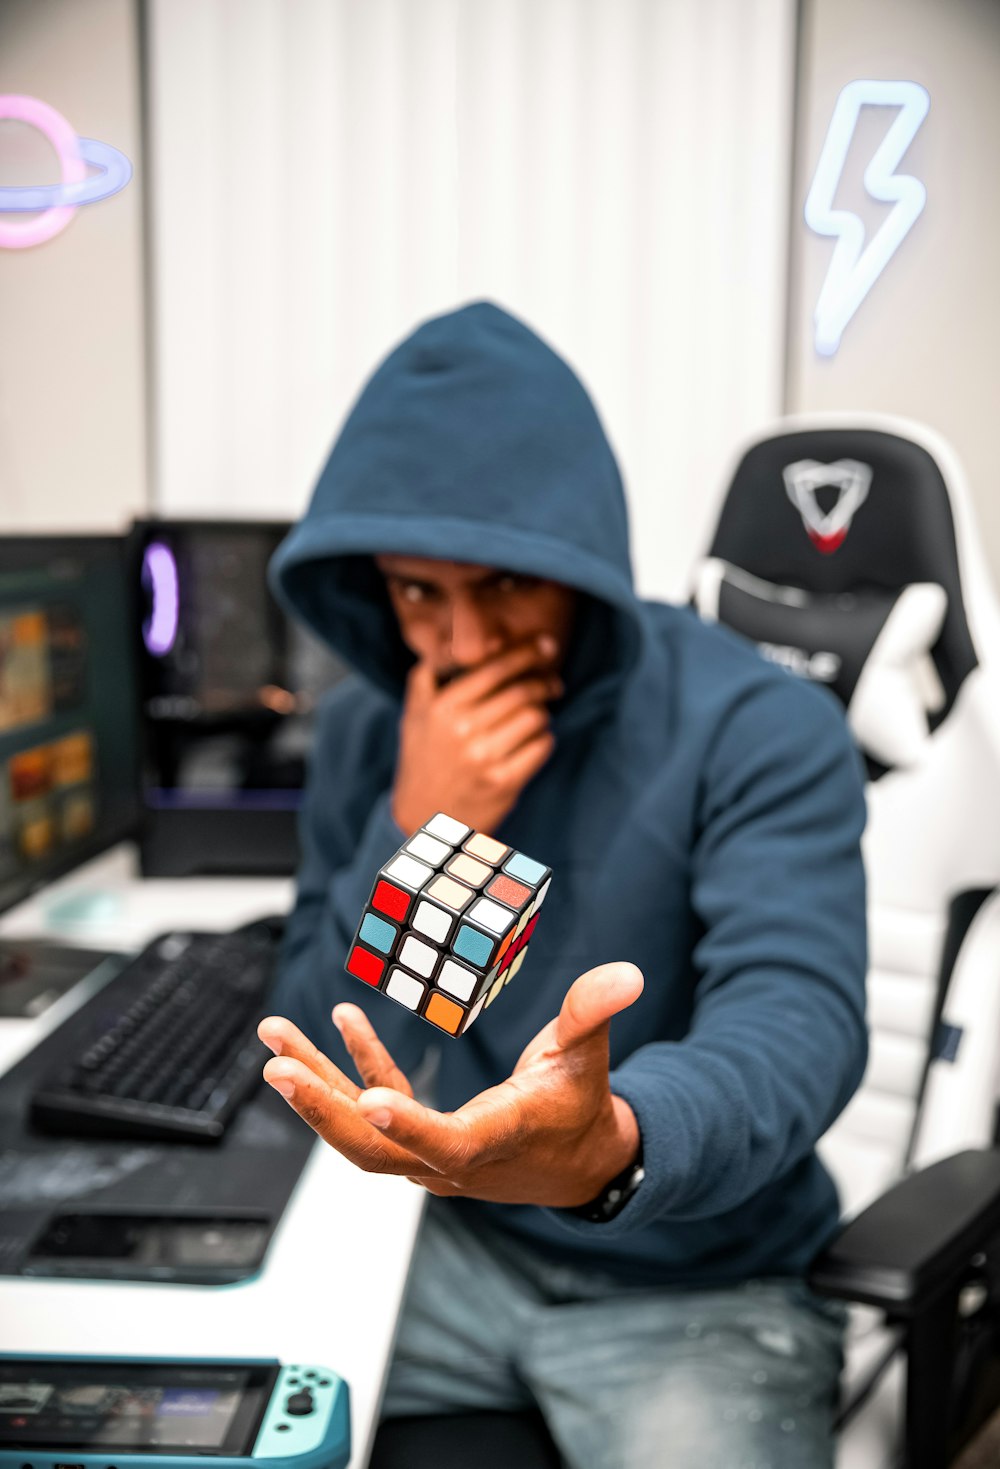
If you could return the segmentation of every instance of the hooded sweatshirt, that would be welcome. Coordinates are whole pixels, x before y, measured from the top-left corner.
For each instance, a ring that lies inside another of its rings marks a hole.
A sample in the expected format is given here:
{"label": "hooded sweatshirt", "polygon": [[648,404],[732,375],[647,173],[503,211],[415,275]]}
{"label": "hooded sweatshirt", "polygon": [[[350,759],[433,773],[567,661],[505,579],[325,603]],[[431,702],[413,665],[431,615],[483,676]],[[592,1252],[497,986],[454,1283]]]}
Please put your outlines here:
{"label": "hooded sweatshirt", "polygon": [[[404,1071],[437,1048],[436,1106],[449,1111],[508,1076],[525,1044],[555,1015],[574,977],[603,961],[630,960],[644,972],[643,995],[610,1024],[611,1088],[633,1108],[641,1133],[646,1178],[615,1220],[591,1224],[557,1208],[451,1201],[555,1256],[644,1283],[706,1286],[803,1271],[838,1221],[837,1193],[813,1146],[851,1097],[864,1071],[865,886],[859,845],[865,817],[860,763],[833,696],[764,661],[749,644],[681,607],[639,600],[633,590],[624,495],[614,456],[589,397],[570,367],[518,319],[486,302],[426,322],[383,361],[358,397],[324,467],[307,512],[276,553],[271,572],[278,597],[356,670],[331,692],[319,719],[301,825],[302,861],[274,1004],[340,1063],[345,1055],[329,1013],[343,999],[361,1005]],[[551,711],[555,750],[493,835],[554,869],[548,898],[519,976],[466,1034],[453,1040],[344,972],[344,961],[380,868],[406,840],[390,813],[405,678],[411,664],[373,554],[406,554],[495,567],[558,581],[579,590],[581,610],[563,674],[567,692]]]}

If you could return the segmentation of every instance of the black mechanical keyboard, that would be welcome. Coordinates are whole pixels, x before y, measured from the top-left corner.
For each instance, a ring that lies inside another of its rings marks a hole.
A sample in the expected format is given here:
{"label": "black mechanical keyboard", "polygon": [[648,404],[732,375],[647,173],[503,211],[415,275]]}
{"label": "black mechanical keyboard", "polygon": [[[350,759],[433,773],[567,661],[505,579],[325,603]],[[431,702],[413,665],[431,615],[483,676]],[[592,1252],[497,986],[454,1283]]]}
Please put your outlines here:
{"label": "black mechanical keyboard", "polygon": [[79,1046],[31,1094],[29,1118],[41,1130],[65,1134],[217,1142],[259,1080],[269,1052],[256,1037],[256,1025],[267,1012],[266,999],[277,953],[277,927],[264,923],[226,934],[174,933],[158,939],[132,961],[87,1008],[93,1019],[79,1039]]}

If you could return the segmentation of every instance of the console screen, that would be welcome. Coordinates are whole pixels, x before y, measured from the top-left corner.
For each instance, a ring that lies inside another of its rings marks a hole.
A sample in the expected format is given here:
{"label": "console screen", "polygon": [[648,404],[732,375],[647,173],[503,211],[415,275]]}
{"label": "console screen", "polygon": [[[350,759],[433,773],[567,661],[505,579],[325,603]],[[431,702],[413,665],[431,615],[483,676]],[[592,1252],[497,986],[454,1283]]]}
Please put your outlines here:
{"label": "console screen", "polygon": [[0,1448],[32,1446],[81,1451],[115,1449],[122,1453],[174,1453],[178,1451],[244,1457],[253,1445],[278,1369],[271,1367],[123,1364],[99,1362],[0,1362]]}

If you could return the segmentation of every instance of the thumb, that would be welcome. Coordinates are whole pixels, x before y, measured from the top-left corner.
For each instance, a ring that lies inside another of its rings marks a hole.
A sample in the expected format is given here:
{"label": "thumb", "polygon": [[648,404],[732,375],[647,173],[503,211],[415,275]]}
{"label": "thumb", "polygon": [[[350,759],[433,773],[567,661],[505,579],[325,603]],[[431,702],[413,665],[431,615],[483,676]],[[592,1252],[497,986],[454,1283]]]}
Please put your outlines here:
{"label": "thumb", "polygon": [[642,992],[644,982],[642,972],[633,964],[621,960],[595,967],[575,980],[564,998],[556,1023],[555,1039],[558,1046],[565,1049],[579,1044],[597,1033],[613,1016],[634,1003]]}

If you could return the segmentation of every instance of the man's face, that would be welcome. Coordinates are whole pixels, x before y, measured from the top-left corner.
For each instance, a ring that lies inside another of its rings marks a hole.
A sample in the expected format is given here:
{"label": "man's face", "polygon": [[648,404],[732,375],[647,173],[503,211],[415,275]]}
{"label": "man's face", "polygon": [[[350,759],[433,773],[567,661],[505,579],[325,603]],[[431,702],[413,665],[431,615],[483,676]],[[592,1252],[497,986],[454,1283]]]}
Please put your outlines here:
{"label": "man's face", "polygon": [[417,658],[431,666],[439,686],[517,644],[548,635],[555,645],[551,658],[539,653],[539,666],[560,668],[571,637],[577,592],[558,583],[478,565],[409,556],[381,555],[374,559],[383,574],[404,642]]}

